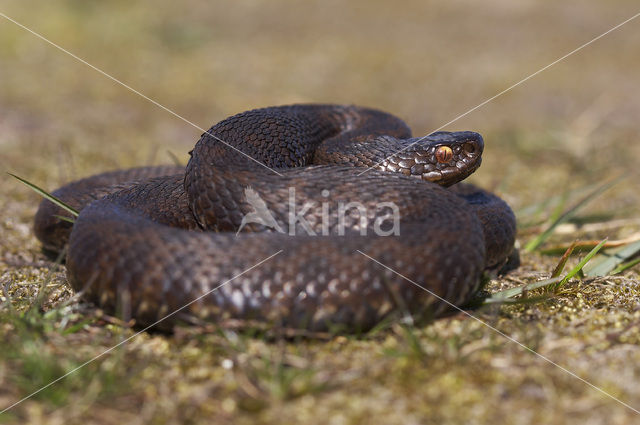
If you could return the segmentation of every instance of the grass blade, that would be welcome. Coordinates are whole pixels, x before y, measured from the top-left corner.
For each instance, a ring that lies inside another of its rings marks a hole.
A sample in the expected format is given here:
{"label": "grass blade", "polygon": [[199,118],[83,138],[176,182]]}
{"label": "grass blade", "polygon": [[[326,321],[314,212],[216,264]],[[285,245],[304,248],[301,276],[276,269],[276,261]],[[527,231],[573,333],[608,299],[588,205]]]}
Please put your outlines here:
{"label": "grass blade", "polygon": [[562,256],[560,260],[552,273],[551,277],[558,277],[562,272],[563,271],[567,261],[569,257],[572,253],[577,244],[577,241],[574,241],[567,249]]}
{"label": "grass blade", "polygon": [[[610,252],[601,254],[590,266],[585,268],[585,275],[591,277],[605,276],[611,273],[634,256],[640,252],[640,241],[637,241],[612,250]],[[634,265],[633,263],[632,265],[616,272],[618,273]]]}
{"label": "grass blade", "polygon": [[516,211],[515,212],[517,218],[519,228],[526,228],[535,226],[544,223],[545,221],[549,221],[549,218],[540,218],[545,211],[552,206],[555,212],[558,208],[563,209],[569,194],[566,192],[560,195],[557,195],[547,199],[528,206]]}
{"label": "grass blade", "polygon": [[75,217],[79,216],[79,212],[72,207],[52,195],[34,184],[18,176],[11,173],[7,173],[18,180],[30,188],[43,197],[48,200],[70,213]]}
{"label": "grass blade", "polygon": [[630,261],[626,263],[621,264],[612,271],[609,274],[614,275],[622,272],[630,268],[631,268],[640,263],[640,258],[636,258],[635,260]]}
{"label": "grass blade", "polygon": [[492,296],[484,300],[483,304],[502,303],[512,301],[514,301],[510,299],[516,296],[522,295],[529,291],[548,286],[558,283],[562,279],[559,277],[554,277],[554,278],[543,280],[544,281],[535,282],[513,288],[508,289],[494,293]]}
{"label": "grass blade", "polygon": [[597,187],[572,207],[552,220],[552,222],[546,230],[527,243],[524,249],[527,252],[532,252],[548,239],[558,225],[563,223],[576,214],[576,212],[590,201],[620,181],[624,177],[618,177]]}
{"label": "grass blade", "polygon": [[60,220],[68,222],[73,224],[75,221],[74,219],[69,217],[58,215],[52,215],[55,217],[59,219]]}
{"label": "grass blade", "polygon": [[582,271],[583,267],[590,261],[592,257],[596,255],[607,241],[606,237],[584,257],[563,279],[559,282],[555,288],[556,290],[561,287],[565,285],[568,281]]}
{"label": "grass blade", "polygon": [[[527,284],[494,293],[491,297],[487,298],[483,301],[483,305],[499,303],[511,303],[516,302],[513,297],[526,294],[526,292],[544,287],[551,288],[555,291],[567,283],[566,282],[582,271],[583,267],[590,261],[593,256],[597,254],[607,241],[607,239],[604,239],[586,255],[584,259],[565,276],[562,279],[559,275],[565,267],[567,260],[571,254],[574,247],[579,242],[575,242],[568,248],[556,267],[551,278],[541,281]],[[540,297],[541,300],[547,297]]]}
{"label": "grass blade", "polygon": [[[575,244],[572,254],[573,255],[584,252],[588,252],[600,243],[600,240],[586,240],[584,241],[577,241],[570,244],[562,244],[539,250],[539,253],[543,255],[556,256],[564,253],[570,246]],[[635,242],[640,241],[640,232],[639,232],[625,239],[607,241],[603,247],[606,250],[611,250],[615,248],[623,247]],[[589,265],[594,264],[593,260]],[[603,252],[597,257],[604,254]],[[588,265],[585,269],[590,267]]]}
{"label": "grass blade", "polygon": [[[542,249],[538,252],[542,255],[551,256],[556,256],[564,253],[569,247],[573,246],[572,255],[588,252],[600,243],[600,240],[589,240],[585,241],[575,241],[567,246],[566,244],[560,244],[556,246],[552,246],[548,248]],[[606,242],[604,249],[610,248],[614,248],[622,245],[617,241]]]}

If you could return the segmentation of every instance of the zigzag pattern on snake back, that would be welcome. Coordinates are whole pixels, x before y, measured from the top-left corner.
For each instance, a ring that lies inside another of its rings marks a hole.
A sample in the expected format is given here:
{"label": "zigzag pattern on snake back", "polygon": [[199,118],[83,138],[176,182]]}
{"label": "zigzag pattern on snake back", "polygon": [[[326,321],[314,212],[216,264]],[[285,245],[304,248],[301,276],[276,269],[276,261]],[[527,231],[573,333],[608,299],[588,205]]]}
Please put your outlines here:
{"label": "zigzag pattern on snake back", "polygon": [[[479,167],[484,143],[480,135],[472,132],[440,132],[415,140],[404,122],[389,114],[364,107],[334,105],[292,105],[253,110],[230,117],[213,126],[196,144],[186,170],[173,166],[137,168],[106,173],[73,182],[53,193],[82,212],[72,225],[55,217],[66,213],[48,201],[42,201],[35,222],[35,233],[47,249],[60,250],[68,241],[67,272],[72,287],[99,306],[135,318],[139,325],[151,324],[202,295],[211,292],[161,323],[166,327],[178,321],[242,319],[289,327],[323,330],[338,325],[347,330],[366,330],[393,314],[440,315],[448,308],[447,304],[361,254],[365,253],[455,305],[466,304],[478,289],[482,270],[500,267],[514,247],[515,217],[506,203],[494,195],[469,184],[456,184]],[[255,205],[247,200],[248,189],[275,221],[271,224],[249,223],[236,235],[244,216],[255,212]],[[274,172],[248,158],[245,154],[278,172]],[[363,174],[364,167],[376,167]]]}

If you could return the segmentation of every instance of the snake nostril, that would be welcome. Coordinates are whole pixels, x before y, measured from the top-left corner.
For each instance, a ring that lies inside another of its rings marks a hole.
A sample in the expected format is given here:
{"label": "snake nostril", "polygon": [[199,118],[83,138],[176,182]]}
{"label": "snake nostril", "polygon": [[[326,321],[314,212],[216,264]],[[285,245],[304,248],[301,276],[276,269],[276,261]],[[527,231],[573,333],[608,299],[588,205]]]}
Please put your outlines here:
{"label": "snake nostril", "polygon": [[476,148],[475,144],[468,142],[464,144],[463,147],[464,152],[468,155],[472,155],[476,153]]}

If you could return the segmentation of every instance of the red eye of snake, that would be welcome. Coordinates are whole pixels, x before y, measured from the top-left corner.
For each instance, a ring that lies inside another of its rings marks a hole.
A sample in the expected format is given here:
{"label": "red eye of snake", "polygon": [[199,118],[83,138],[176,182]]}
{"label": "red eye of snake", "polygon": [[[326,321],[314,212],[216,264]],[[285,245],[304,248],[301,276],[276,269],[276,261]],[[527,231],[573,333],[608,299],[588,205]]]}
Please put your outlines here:
{"label": "red eye of snake", "polygon": [[452,159],[453,155],[452,149],[450,147],[446,146],[442,146],[438,147],[435,153],[436,158],[439,163],[444,163],[448,162]]}

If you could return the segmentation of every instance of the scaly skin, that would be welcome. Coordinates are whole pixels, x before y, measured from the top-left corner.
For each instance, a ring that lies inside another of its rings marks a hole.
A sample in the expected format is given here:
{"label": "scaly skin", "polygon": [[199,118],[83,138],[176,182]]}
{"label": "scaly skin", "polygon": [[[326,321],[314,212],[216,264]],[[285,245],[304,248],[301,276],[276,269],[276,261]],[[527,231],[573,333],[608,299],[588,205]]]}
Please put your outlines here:
{"label": "scaly skin", "polygon": [[[408,128],[401,120],[383,112],[352,106],[328,105],[294,105],[249,111],[221,121],[204,134],[195,147],[185,173],[175,167],[148,167],[99,175],[69,184],[53,193],[82,211],[71,230],[51,215],[63,212],[44,200],[36,218],[36,233],[48,249],[58,249],[69,239],[67,266],[70,283],[77,290],[85,289],[85,296],[108,311],[122,311],[145,326],[198,299],[160,324],[166,328],[177,321],[241,319],[288,327],[324,330],[339,326],[345,331],[366,330],[393,313],[437,316],[450,307],[429,292],[455,305],[464,305],[478,289],[481,272],[502,265],[513,248],[516,221],[508,205],[494,195],[467,184],[444,187],[460,181],[480,166],[483,140],[474,132],[440,133],[413,140]],[[257,207],[247,201],[248,186],[269,211],[281,234],[262,224],[248,223],[236,237],[243,218]],[[390,210],[378,208],[382,202],[393,203],[399,217],[397,234],[381,235],[377,226]],[[353,201],[361,205],[368,220],[362,223],[358,214],[341,212],[341,206]],[[363,255],[363,253],[394,269],[423,288],[418,287]],[[255,162],[215,138],[222,140],[267,166]],[[290,210],[307,213],[291,222]]]}

